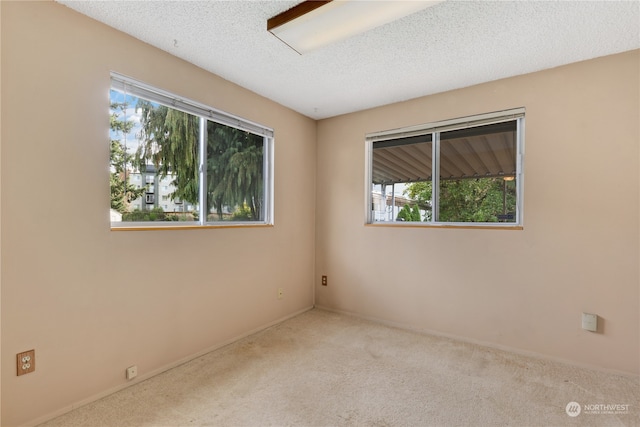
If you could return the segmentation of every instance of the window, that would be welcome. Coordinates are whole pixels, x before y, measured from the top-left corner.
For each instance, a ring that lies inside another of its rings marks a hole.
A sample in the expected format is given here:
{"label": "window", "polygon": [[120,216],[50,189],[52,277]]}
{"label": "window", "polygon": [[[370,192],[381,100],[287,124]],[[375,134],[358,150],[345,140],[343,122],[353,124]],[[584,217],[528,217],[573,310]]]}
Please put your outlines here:
{"label": "window", "polygon": [[[111,209],[122,213],[122,221],[112,221],[112,227],[119,227],[246,224],[271,224],[273,220],[272,197],[273,130],[176,96],[120,75],[112,73],[110,94],[111,176]],[[134,181],[143,182],[143,186],[135,185]],[[156,198],[156,190],[163,191]]]}
{"label": "window", "polygon": [[513,226],[522,224],[522,175],[524,108],[382,132],[367,135],[368,160],[367,223],[402,223],[407,222],[437,225],[484,225]]}

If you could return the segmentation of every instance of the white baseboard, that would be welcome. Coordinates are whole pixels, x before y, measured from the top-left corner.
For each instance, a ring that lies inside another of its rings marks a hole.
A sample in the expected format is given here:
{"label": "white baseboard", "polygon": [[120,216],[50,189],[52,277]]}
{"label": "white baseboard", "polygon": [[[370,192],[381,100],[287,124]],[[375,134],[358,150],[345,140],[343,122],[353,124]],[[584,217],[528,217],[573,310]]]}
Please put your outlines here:
{"label": "white baseboard", "polygon": [[421,334],[441,337],[503,351],[537,359],[550,361],[572,366],[636,379],[640,379],[640,374],[638,374],[606,368],[595,365],[586,364],[531,351],[516,348],[499,344],[441,332],[424,328],[418,328],[402,323],[390,321],[370,316],[361,315],[357,313],[341,310],[319,305],[316,305],[314,308],[357,318],[388,326]]}

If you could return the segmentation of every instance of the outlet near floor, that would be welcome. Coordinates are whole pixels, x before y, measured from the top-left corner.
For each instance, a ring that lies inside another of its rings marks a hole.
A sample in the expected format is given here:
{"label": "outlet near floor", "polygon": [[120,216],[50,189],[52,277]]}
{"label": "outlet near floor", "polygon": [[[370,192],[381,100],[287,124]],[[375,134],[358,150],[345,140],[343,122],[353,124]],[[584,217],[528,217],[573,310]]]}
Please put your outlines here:
{"label": "outlet near floor", "polygon": [[126,371],[126,379],[129,380],[130,380],[136,377],[138,373],[138,370],[136,365],[134,365],[132,366],[127,368]]}
{"label": "outlet near floor", "polygon": [[17,354],[17,374],[18,376],[30,373],[35,371],[35,350],[31,350]]}
{"label": "outlet near floor", "polygon": [[593,332],[597,332],[597,329],[598,317],[596,314],[588,313],[582,313],[582,329]]}

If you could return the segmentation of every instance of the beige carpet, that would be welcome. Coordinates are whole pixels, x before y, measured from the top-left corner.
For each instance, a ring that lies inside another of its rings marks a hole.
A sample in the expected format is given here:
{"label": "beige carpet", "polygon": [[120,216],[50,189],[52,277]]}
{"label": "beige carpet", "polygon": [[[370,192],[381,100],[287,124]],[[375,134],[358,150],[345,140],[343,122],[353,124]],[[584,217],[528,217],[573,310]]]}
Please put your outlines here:
{"label": "beige carpet", "polygon": [[[624,377],[512,354],[462,342],[418,334],[316,309],[261,332],[48,422],[44,426],[325,426],[627,426],[640,425],[640,386],[638,378]],[[567,416],[566,407],[572,400],[581,404],[582,413],[575,417]],[[589,406],[608,404],[628,405],[628,411],[611,409]]]}

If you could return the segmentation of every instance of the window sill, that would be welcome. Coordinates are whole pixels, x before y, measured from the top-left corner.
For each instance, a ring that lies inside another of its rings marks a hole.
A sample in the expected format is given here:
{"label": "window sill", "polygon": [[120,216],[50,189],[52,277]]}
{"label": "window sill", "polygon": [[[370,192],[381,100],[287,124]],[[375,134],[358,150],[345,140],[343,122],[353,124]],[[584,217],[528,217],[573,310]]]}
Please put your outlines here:
{"label": "window sill", "polygon": [[365,227],[390,227],[413,228],[427,228],[436,229],[440,228],[453,229],[472,229],[476,230],[480,229],[485,230],[522,230],[525,228],[520,225],[510,225],[512,224],[504,225],[482,224],[467,225],[457,224],[437,224],[413,222],[381,222],[377,223],[366,223]]}
{"label": "window sill", "polygon": [[164,231],[187,230],[217,229],[236,228],[271,228],[275,226],[272,224],[265,224],[261,223],[257,224],[240,223],[238,224],[217,224],[199,225],[195,224],[185,225],[158,225],[142,226],[132,225],[111,227],[111,231]]}

